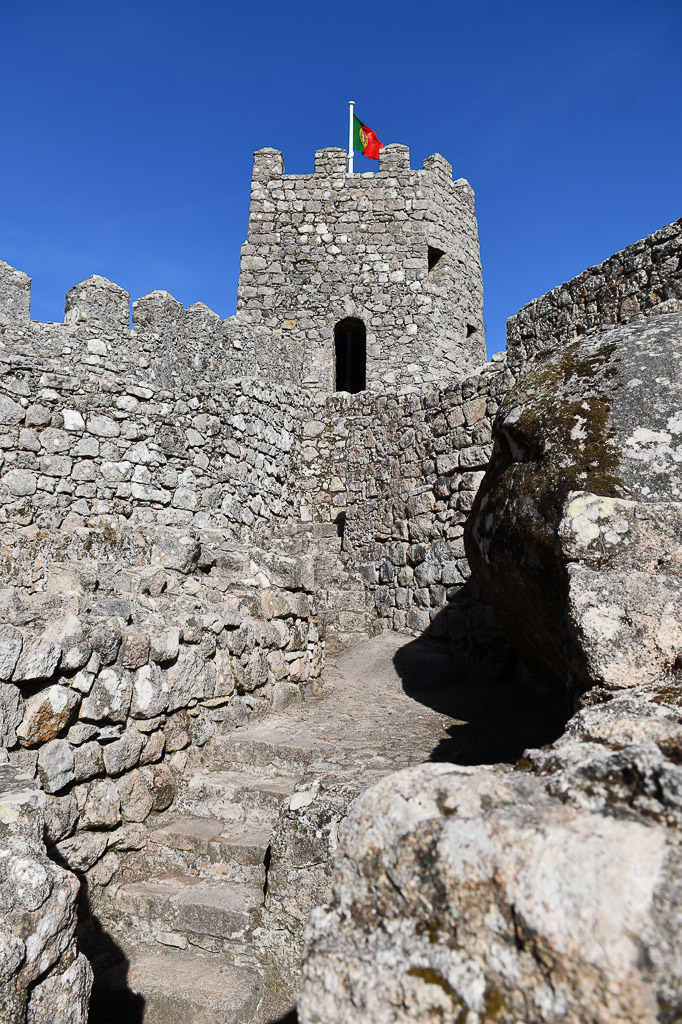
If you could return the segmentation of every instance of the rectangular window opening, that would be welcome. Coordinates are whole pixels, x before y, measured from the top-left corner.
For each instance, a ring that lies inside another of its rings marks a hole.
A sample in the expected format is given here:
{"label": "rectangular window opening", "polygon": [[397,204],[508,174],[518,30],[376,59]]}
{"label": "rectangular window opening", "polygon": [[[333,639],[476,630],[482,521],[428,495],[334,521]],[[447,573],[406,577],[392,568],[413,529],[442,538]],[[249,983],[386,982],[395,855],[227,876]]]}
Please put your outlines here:
{"label": "rectangular window opening", "polygon": [[429,277],[432,276],[441,259],[445,255],[444,251],[432,246],[428,246],[427,252],[428,268]]}

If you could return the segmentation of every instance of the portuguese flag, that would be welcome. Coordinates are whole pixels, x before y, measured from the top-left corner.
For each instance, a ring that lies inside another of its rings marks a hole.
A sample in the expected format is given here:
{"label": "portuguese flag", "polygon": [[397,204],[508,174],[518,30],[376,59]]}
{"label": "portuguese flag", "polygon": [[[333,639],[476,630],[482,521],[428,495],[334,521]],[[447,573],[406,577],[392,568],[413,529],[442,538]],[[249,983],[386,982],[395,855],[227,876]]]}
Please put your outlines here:
{"label": "portuguese flag", "polygon": [[384,145],[378,138],[375,132],[360,120],[357,116],[353,115],[353,142],[354,148],[358,150],[370,159],[378,159],[380,150]]}

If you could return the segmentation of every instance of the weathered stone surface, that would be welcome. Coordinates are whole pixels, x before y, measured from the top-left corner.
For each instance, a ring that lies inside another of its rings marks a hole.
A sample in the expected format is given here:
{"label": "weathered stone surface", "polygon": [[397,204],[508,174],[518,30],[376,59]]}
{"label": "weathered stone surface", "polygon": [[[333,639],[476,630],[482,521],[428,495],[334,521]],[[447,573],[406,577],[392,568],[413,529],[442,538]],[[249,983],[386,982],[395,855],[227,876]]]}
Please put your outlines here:
{"label": "weathered stone surface", "polygon": [[16,730],[24,716],[24,703],[19,690],[15,685],[7,683],[0,683],[0,744],[13,745],[16,740]]}
{"label": "weathered stone surface", "polygon": [[48,843],[53,844],[69,836],[75,828],[78,820],[78,808],[76,800],[72,793],[62,797],[48,796],[45,805],[45,838]]}
{"label": "weathered stone surface", "polygon": [[83,625],[76,615],[69,615],[49,625],[44,636],[58,645],[62,651],[60,666],[61,670],[70,671],[80,669],[87,665],[92,653],[92,648],[90,644]]}
{"label": "weathered stone surface", "polygon": [[117,776],[136,766],[139,762],[140,755],[144,745],[143,736],[132,726],[125,731],[120,739],[106,745],[103,750],[104,761],[107,772],[113,776]]}
{"label": "weathered stone surface", "polygon": [[140,758],[140,765],[148,765],[160,760],[164,753],[165,747],[165,737],[162,730],[158,729],[146,737],[145,743]]}
{"label": "weathered stone surface", "polygon": [[13,674],[13,681],[20,683],[33,682],[49,679],[58,665],[63,651],[58,645],[40,637],[26,639]]}
{"label": "weathered stone surface", "polygon": [[125,667],[129,669],[137,669],[146,664],[149,658],[150,648],[150,637],[144,634],[123,633],[121,647],[118,654],[118,660]]}
{"label": "weathered stone surface", "polygon": [[105,665],[110,665],[116,660],[121,644],[121,632],[117,625],[113,622],[100,622],[90,631],[89,640],[93,648],[99,655],[101,659],[101,663]]}
{"label": "weathered stone surface", "polygon": [[123,818],[126,822],[143,822],[151,812],[154,802],[152,795],[153,776],[149,770],[141,769],[125,775],[117,781],[121,804],[121,811]]}
{"label": "weathered stone surface", "polygon": [[112,829],[121,821],[121,803],[118,786],[108,779],[99,779],[79,788],[83,792],[79,794],[80,816],[80,827],[86,829]]}
{"label": "weathered stone surface", "polygon": [[66,864],[69,869],[76,871],[84,871],[92,867],[105,852],[108,840],[106,834],[98,832],[84,832],[79,832],[72,838],[58,842],[55,847],[60,859]]}
{"label": "weathered stone surface", "polygon": [[175,627],[165,631],[161,634],[151,637],[150,658],[155,662],[161,664],[165,664],[172,661],[177,657],[179,651],[180,635],[179,628]]}
{"label": "weathered stone surface", "polygon": [[200,699],[207,695],[213,696],[206,693],[206,677],[204,671],[204,663],[199,653],[193,648],[181,650],[176,662],[169,666],[167,670],[168,699],[167,710],[170,712],[187,706],[192,699]]}
{"label": "weathered stone surface", "polygon": [[58,792],[75,779],[75,766],[73,750],[65,739],[53,739],[40,748],[38,754],[38,773],[45,791],[52,794]]}
{"label": "weathered stone surface", "polygon": [[188,536],[182,536],[169,532],[160,531],[156,537],[152,553],[152,562],[167,568],[174,569],[184,574],[190,573],[196,565],[199,559],[201,548],[200,542],[196,538]]}
{"label": "weathered stone surface", "polygon": [[125,669],[113,668],[103,669],[95,681],[90,693],[82,702],[80,710],[80,717],[88,721],[99,721],[124,722],[128,714],[132,696],[132,680],[129,672]]}
{"label": "weathered stone surface", "polygon": [[[349,815],[336,864],[333,906],[312,913],[299,1011],[303,1024],[372,1020],[373,1024],[434,1018],[455,1022],[460,1019],[541,1022],[649,1022],[664,1004],[679,1013],[680,967],[670,940],[679,925],[679,834],[642,816],[602,813],[590,798],[589,771],[568,804],[554,798],[540,779],[527,775],[431,764],[391,776],[359,798]],[[679,766],[668,760],[668,769],[681,783]]]}
{"label": "weathered stone surface", "polygon": [[20,655],[23,644],[23,637],[21,633],[9,623],[0,624],[0,679],[6,681],[12,678],[13,673]]}
{"label": "weathered stone surface", "polygon": [[[45,795],[29,786],[19,769],[0,765],[0,907],[2,923],[0,927],[0,1006],[3,1011],[25,1009],[25,999],[11,1000],[6,999],[9,988],[24,994],[29,986],[53,967],[72,941],[76,922],[75,906],[78,884],[74,877],[47,857],[42,838]],[[23,1016],[15,1018],[23,1024]]]}
{"label": "weathered stone surface", "polygon": [[102,746],[95,740],[78,745],[73,749],[74,765],[74,780],[81,782],[104,773],[105,769]]}
{"label": "weathered stone surface", "polygon": [[170,805],[175,797],[176,787],[174,775],[170,768],[164,763],[152,766],[148,769],[152,772],[153,784],[152,790],[153,806],[154,811],[161,811],[167,809]]}
{"label": "weathered stone surface", "polygon": [[23,719],[17,730],[17,735],[27,747],[37,746],[53,739],[68,726],[76,715],[80,702],[80,695],[69,688],[58,685],[52,685],[26,699]]}
{"label": "weathered stone surface", "polygon": [[54,971],[32,988],[27,1009],[27,1024],[55,1024],[55,1022],[68,1022],[68,1024],[87,1024],[93,975],[91,966],[82,954],[73,955],[62,970]]}
{"label": "weathered stone surface", "polygon": [[154,718],[166,710],[168,703],[168,683],[165,675],[155,661],[142,666],[135,674],[133,680],[133,688],[130,712],[133,718]]}
{"label": "weathered stone surface", "polygon": [[[564,693],[576,683],[571,677],[564,597],[567,588],[566,557],[562,556],[556,533],[565,501],[571,492],[588,491],[605,498],[628,498],[644,504],[675,501],[682,492],[682,477],[678,451],[682,417],[676,383],[682,358],[682,316],[671,315],[638,320],[577,340],[532,367],[503,401],[495,425],[495,446],[491,464],[479,490],[465,534],[466,548],[476,580],[525,660],[548,682]],[[514,583],[513,599],[509,597],[509,581]]]}

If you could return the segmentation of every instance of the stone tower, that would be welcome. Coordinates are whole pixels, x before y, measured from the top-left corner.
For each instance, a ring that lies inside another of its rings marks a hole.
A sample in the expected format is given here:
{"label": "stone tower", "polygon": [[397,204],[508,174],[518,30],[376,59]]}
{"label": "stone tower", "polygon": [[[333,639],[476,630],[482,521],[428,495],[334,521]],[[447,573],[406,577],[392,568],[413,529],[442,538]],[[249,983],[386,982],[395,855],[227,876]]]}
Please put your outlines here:
{"label": "stone tower", "polygon": [[411,170],[408,147],[389,144],[381,152],[378,173],[346,174],[346,151],[332,147],[315,152],[315,174],[285,175],[282,154],[270,148],[255,152],[248,237],[243,247],[236,320],[259,328],[257,335],[272,332],[280,353],[278,363],[293,367],[297,385],[325,392],[363,390],[405,392],[455,377],[485,362],[482,310],[482,280],[473,190],[465,179],[452,180],[452,166],[438,153],[425,159],[422,170]]}

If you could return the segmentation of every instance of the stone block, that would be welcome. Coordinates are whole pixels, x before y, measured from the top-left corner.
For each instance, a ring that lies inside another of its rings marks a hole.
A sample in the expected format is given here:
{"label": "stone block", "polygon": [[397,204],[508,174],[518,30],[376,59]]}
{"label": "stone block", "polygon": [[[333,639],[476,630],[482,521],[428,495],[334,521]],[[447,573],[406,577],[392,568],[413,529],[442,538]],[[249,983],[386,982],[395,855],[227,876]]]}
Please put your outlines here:
{"label": "stone block", "polygon": [[142,666],[135,674],[133,680],[133,690],[130,711],[133,718],[154,718],[166,710],[168,703],[168,692],[169,688],[165,673],[156,663],[152,662]]}
{"label": "stone block", "polygon": [[128,670],[116,668],[104,668],[95,681],[89,695],[85,697],[81,705],[80,716],[84,720],[97,722],[101,721],[122,722],[126,721],[132,698],[132,678]]}
{"label": "stone block", "polygon": [[62,653],[60,646],[40,637],[28,637],[24,642],[21,653],[14,670],[13,681],[19,683],[35,682],[48,679],[52,676],[60,660]]}
{"label": "stone block", "polygon": [[80,827],[87,830],[110,829],[114,828],[121,820],[121,801],[117,785],[109,779],[99,779],[79,788],[84,791],[82,805],[80,809]]}
{"label": "stone block", "polygon": [[63,739],[54,739],[39,748],[37,766],[40,780],[45,791],[51,794],[58,792],[75,779],[75,771],[74,754],[68,742]]}
{"label": "stone block", "polygon": [[144,744],[144,740],[140,733],[133,727],[129,727],[124,733],[120,739],[106,745],[103,751],[104,761],[107,773],[114,776],[119,775],[137,766]]}
{"label": "stone block", "polygon": [[80,695],[69,688],[54,684],[26,699],[23,719],[17,730],[17,735],[26,747],[32,747],[48,742],[56,737],[65,729],[75,717],[81,700]]}
{"label": "stone block", "polygon": [[153,774],[147,769],[138,769],[117,780],[117,784],[120,795],[122,816],[125,821],[137,823],[144,821],[151,812],[154,802],[152,795]]}
{"label": "stone block", "polygon": [[22,649],[23,643],[23,636],[15,627],[8,623],[0,625],[0,680],[6,681],[11,679]]}
{"label": "stone block", "polygon": [[149,636],[145,634],[123,633],[121,646],[118,655],[118,661],[125,667],[132,670],[137,669],[146,664],[149,658],[150,646],[150,640]]}

